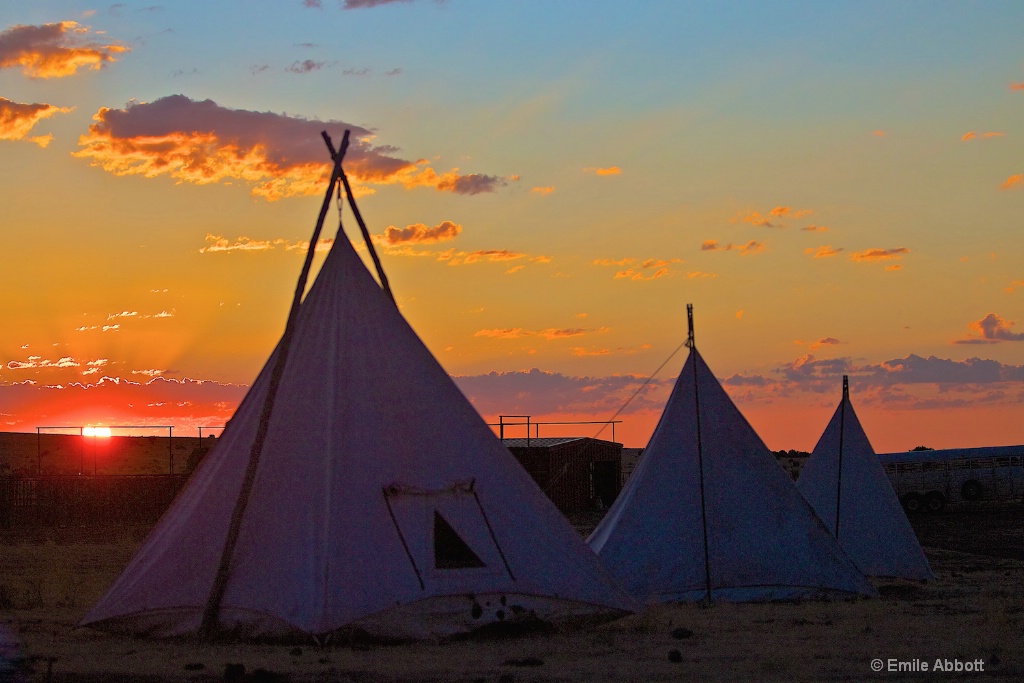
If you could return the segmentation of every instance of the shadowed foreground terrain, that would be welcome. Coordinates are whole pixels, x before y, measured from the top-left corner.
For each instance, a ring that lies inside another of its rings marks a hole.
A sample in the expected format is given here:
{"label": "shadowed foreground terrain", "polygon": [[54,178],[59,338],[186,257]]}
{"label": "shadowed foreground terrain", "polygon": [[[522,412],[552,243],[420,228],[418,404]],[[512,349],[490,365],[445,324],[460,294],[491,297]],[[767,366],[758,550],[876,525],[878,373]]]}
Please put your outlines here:
{"label": "shadowed foreground terrain", "polygon": [[[604,624],[565,628],[552,632],[397,645],[335,644],[323,647],[308,643],[284,645],[206,644],[183,641],[164,642],[113,636],[74,625],[123,568],[146,533],[146,528],[46,528],[0,531],[0,681],[485,681],[790,680],[898,680],[943,677],[947,680],[1024,680],[1024,594],[1020,591],[1024,568],[1024,515],[1019,504],[989,512],[918,516],[912,519],[938,579],[926,584],[894,580],[876,581],[881,598],[826,602],[653,606],[641,613]],[[931,672],[937,659],[984,667],[981,673]],[[886,672],[891,658],[893,666],[928,666],[928,674]],[[873,659],[882,659],[883,672],[872,672]],[[576,520],[581,530],[592,520]]]}

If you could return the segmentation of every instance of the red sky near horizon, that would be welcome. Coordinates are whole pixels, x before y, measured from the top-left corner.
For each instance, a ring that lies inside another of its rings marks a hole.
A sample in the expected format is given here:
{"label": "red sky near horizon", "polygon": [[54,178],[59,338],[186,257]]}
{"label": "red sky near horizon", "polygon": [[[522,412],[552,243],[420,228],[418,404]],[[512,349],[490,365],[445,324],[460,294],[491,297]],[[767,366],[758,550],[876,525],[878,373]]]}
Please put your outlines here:
{"label": "red sky near horizon", "polygon": [[[109,9],[11,7],[0,30],[0,131],[4,248],[0,253],[0,430],[29,431],[47,424],[175,423],[182,432],[227,421],[280,335],[329,167],[320,131],[353,133],[345,164],[403,313],[488,422],[503,414],[530,414],[535,421],[610,420],[685,338],[685,303],[696,304],[698,345],[709,364],[770,448],[811,449],[839,399],[841,376],[850,375],[853,401],[877,450],[1024,443],[1024,241],[1019,228],[1024,209],[1024,81],[1016,33],[1024,8],[945,6],[923,15],[908,8],[824,7],[813,13],[741,3],[743,9],[603,6],[582,16],[570,7],[523,4],[477,7],[416,1],[353,9],[299,4],[252,18],[247,36],[220,29],[238,23],[223,6],[194,10],[123,2]],[[632,447],[645,445],[685,355],[680,351],[620,415],[615,437]],[[317,263],[334,238],[332,207]]]}

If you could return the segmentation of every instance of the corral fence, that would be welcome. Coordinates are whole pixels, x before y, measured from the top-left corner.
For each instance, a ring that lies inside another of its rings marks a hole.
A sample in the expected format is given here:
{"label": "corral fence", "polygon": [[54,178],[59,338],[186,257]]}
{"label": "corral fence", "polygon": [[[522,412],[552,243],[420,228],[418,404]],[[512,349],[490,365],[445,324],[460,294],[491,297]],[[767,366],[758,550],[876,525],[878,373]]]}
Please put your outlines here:
{"label": "corral fence", "polygon": [[159,475],[103,475],[99,476],[61,475],[30,477],[0,477],[0,528],[14,528],[25,526],[94,526],[153,523],[162,515],[184,484],[187,476],[183,474],[163,474]]}

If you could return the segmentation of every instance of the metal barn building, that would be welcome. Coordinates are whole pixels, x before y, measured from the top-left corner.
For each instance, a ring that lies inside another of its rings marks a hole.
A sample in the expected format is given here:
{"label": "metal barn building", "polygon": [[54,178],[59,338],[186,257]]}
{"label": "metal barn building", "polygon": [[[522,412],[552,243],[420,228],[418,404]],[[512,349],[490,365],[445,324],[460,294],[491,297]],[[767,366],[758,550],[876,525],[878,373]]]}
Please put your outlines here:
{"label": "metal barn building", "polygon": [[505,445],[555,504],[564,513],[610,506],[621,489],[622,444],[585,437],[552,437],[548,438],[507,438],[502,440]]}

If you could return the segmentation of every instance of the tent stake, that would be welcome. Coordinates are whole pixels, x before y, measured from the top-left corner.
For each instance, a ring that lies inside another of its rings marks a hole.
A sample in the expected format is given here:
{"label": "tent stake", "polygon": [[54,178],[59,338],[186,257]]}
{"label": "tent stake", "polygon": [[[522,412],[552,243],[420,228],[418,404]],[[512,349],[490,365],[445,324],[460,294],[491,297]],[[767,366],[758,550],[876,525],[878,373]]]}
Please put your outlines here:
{"label": "tent stake", "polygon": [[338,154],[332,154],[334,162],[331,176],[315,229],[308,248],[304,264],[298,281],[284,332],[278,347],[275,362],[264,401],[259,423],[252,445],[245,475],[233,512],[217,572],[204,611],[199,634],[205,639],[211,638],[218,628],[221,604],[230,574],[230,565],[239,536],[242,520],[249,501],[277,393],[285,367],[301,301],[305,290],[317,242],[330,206],[331,196],[342,173],[341,164],[348,147],[349,131],[346,130]]}

